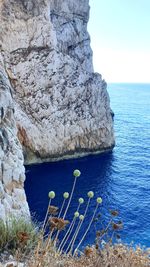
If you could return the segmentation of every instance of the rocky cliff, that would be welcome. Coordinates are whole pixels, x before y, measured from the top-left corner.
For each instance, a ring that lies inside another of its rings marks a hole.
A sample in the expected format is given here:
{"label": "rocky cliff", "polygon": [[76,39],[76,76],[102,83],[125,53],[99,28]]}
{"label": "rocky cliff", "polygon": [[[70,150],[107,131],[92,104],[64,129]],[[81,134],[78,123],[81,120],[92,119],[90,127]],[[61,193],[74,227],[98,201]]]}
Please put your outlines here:
{"label": "rocky cliff", "polygon": [[20,143],[17,137],[17,130],[16,123],[14,115],[14,103],[12,97],[12,89],[7,76],[2,58],[0,55],[0,218],[5,220],[8,215],[12,213],[17,216],[21,214],[27,216],[29,215],[29,211],[24,190],[23,187],[25,178],[24,169],[24,165],[23,167],[24,162],[21,144]]}
{"label": "rocky cliff", "polygon": [[[1,52],[0,109],[1,116],[0,123],[0,158],[1,162],[0,183],[0,196],[3,213],[13,209],[29,213],[27,205],[20,209],[20,198],[22,203],[26,203],[23,187],[24,177],[23,156],[22,151],[24,154],[25,162],[30,163],[43,161],[82,154],[111,149],[114,145],[113,125],[108,94],[106,88],[106,84],[101,75],[93,72],[92,57],[92,52],[90,46],[90,39],[87,29],[87,24],[89,17],[89,0],[0,0],[0,46]],[[18,206],[13,202],[17,199]],[[6,199],[9,204],[6,204]]]}

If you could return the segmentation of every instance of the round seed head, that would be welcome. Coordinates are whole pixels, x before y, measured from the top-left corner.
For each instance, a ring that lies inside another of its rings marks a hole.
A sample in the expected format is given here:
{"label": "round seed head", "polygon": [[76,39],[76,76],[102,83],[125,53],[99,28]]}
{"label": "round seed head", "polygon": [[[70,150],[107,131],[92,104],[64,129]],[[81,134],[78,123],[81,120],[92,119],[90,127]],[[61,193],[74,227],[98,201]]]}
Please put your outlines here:
{"label": "round seed head", "polygon": [[84,220],[84,216],[82,215],[80,215],[79,218],[80,220]]}
{"label": "round seed head", "polygon": [[68,199],[69,197],[69,193],[68,192],[64,192],[63,197],[65,198],[63,199]]}
{"label": "round seed head", "polygon": [[79,212],[76,211],[74,214],[74,217],[77,217],[75,218],[79,217]]}
{"label": "round seed head", "polygon": [[54,199],[55,197],[55,192],[54,191],[50,191],[48,195],[50,199]]}
{"label": "round seed head", "polygon": [[94,192],[93,191],[89,191],[87,195],[88,195],[89,198],[93,198],[94,196]]}
{"label": "round seed head", "polygon": [[79,200],[78,200],[80,204],[83,204],[84,203],[84,199],[83,198],[79,198]]}
{"label": "round seed head", "polygon": [[100,197],[97,198],[97,203],[100,204],[102,203],[102,198]]}
{"label": "round seed head", "polygon": [[75,177],[79,177],[81,174],[81,172],[77,169],[75,170],[74,170],[73,174]]}

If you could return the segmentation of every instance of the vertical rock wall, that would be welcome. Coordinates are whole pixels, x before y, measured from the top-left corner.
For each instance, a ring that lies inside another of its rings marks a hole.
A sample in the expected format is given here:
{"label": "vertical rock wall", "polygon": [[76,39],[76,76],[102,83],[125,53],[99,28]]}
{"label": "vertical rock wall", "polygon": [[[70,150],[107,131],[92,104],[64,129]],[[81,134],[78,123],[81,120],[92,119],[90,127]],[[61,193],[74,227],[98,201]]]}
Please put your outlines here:
{"label": "vertical rock wall", "polygon": [[23,156],[22,151],[23,151],[26,163],[38,162],[52,160],[64,157],[82,155],[98,151],[101,152],[113,148],[114,142],[113,120],[112,119],[109,98],[106,88],[106,84],[101,75],[93,72],[92,53],[90,45],[90,39],[87,29],[87,24],[89,17],[89,0],[0,0],[0,34],[1,70],[0,105],[1,120],[0,121],[0,156],[1,170],[0,174],[1,202],[2,210],[1,214],[9,213],[9,210],[17,212],[29,213],[23,189],[24,177]]}
{"label": "vertical rock wall", "polygon": [[24,190],[23,187],[25,178],[23,162],[24,162],[23,157],[22,148],[19,141],[17,137],[17,131],[16,124],[14,116],[14,105],[11,94],[11,87],[5,71],[4,72],[4,67],[3,62],[0,56],[0,219],[6,219],[9,215],[17,216],[22,214],[24,216],[29,216],[29,211]]}

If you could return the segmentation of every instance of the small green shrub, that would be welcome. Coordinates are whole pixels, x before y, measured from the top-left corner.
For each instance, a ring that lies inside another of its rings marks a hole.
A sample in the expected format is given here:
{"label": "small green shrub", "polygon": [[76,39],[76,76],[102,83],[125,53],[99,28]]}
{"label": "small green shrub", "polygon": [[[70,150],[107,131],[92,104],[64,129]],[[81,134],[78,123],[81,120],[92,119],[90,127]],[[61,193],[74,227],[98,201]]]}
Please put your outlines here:
{"label": "small green shrub", "polygon": [[7,251],[9,251],[13,254],[15,254],[17,250],[21,250],[23,253],[27,254],[36,246],[37,242],[37,227],[33,222],[25,220],[26,219],[21,218],[17,219],[16,218],[13,218],[9,219],[5,224],[1,219],[0,222],[0,252]]}

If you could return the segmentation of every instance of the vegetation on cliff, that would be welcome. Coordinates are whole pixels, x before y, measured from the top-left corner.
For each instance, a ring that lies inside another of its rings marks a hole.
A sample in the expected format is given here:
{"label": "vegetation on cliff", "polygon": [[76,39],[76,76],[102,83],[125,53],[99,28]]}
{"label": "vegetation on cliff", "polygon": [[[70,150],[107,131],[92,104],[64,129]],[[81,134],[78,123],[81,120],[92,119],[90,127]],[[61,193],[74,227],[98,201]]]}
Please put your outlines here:
{"label": "vegetation on cliff", "polygon": [[[82,266],[91,267],[100,267],[105,266],[110,267],[137,266],[135,267],[150,266],[149,250],[143,250],[139,247],[135,248],[123,245],[120,241],[120,233],[119,233],[123,226],[122,222],[118,220],[118,211],[114,210],[109,210],[110,218],[106,226],[102,225],[101,220],[101,214],[99,213],[99,208],[102,202],[101,196],[96,199],[95,208],[89,222],[88,227],[85,227],[84,222],[85,222],[91,201],[94,201],[94,192],[90,190],[87,194],[88,198],[84,212],[80,213],[80,208],[84,201],[82,197],[78,199],[78,205],[71,221],[67,220],[67,214],[72,202],[72,198],[75,188],[77,180],[81,174],[79,170],[75,170],[73,173],[74,178],[71,193],[64,192],[62,205],[60,209],[52,204],[55,198],[55,191],[50,191],[48,195],[49,199],[46,215],[42,225],[30,222],[23,219],[10,219],[6,222],[0,221],[0,249],[2,257],[6,251],[14,257],[16,266],[19,266],[19,262],[23,262],[23,265],[29,267],[63,267],[73,266],[78,267]],[[83,250],[81,246],[89,230],[92,225],[94,225],[95,237],[95,241],[93,245],[86,246]],[[84,230],[84,233],[80,233],[81,226]],[[80,241],[76,238],[80,235]],[[62,234],[60,239],[61,232]]]}

